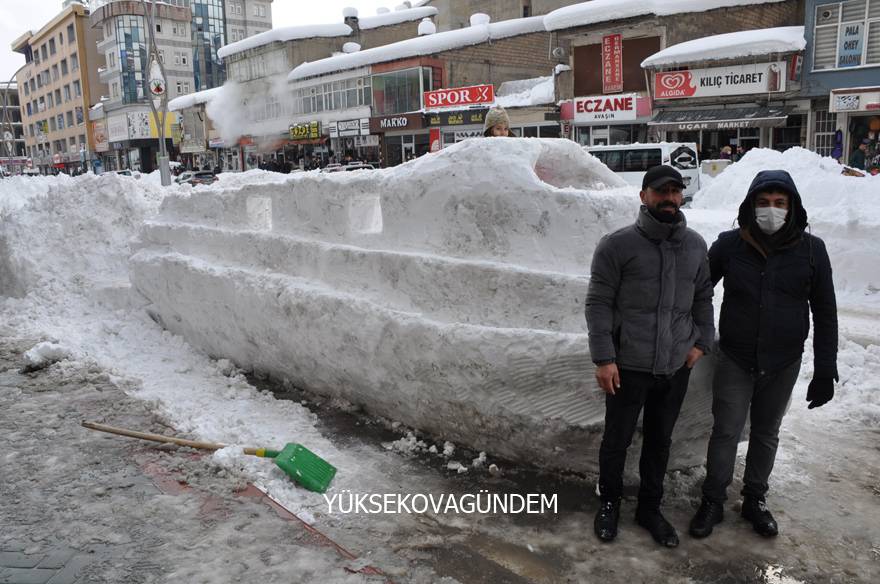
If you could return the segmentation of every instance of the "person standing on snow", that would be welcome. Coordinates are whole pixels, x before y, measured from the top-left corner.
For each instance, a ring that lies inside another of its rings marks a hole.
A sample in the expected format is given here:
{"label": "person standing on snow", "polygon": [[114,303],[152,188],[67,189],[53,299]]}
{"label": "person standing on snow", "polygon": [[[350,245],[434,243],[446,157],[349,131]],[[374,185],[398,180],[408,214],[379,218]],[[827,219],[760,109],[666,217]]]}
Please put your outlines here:
{"label": "person standing on snow", "polygon": [[690,525],[690,534],[698,538],[710,536],[714,526],[723,520],[723,505],[733,476],[737,447],[749,410],[751,426],[742,493],[743,499],[741,514],[761,536],[777,536],[779,526],[764,503],[778,445],[778,431],[799,372],[804,345],[809,332],[809,310],[814,322],[814,373],[807,392],[810,410],[831,401],[838,374],[836,365],[838,338],[836,301],[830,262],[823,240],[804,232],[808,218],[794,181],[786,171],[770,170],[757,173],[738,212],[739,229],[721,233],[709,251],[712,282],[725,281],[719,328],[721,349],[713,381],[713,407],[714,425],[708,447],[706,477],[702,486],[703,500]]}
{"label": "person standing on snow", "polygon": [[494,107],[487,112],[484,122],[484,137],[515,137],[510,128],[510,123],[509,116],[503,108],[499,107]]}
{"label": "person standing on snow", "polygon": [[714,341],[713,290],[707,260],[707,245],[701,236],[687,227],[681,207],[685,185],[681,174],[673,168],[662,164],[646,171],[640,194],[642,205],[635,223],[603,237],[594,252],[586,308],[590,350],[600,388],[606,393],[605,427],[599,453],[599,485],[601,504],[594,521],[594,530],[600,541],[612,541],[617,535],[626,456],[640,413],[644,407],[643,440],[640,462],[640,484],[636,520],[660,544],[671,548],[679,545],[676,531],[659,512],[673,429],[685,395],[692,366],[708,351]]}
{"label": "person standing on snow", "polygon": [[861,170],[866,170],[867,152],[867,147],[868,141],[864,139],[852,153],[848,161],[850,167]]}

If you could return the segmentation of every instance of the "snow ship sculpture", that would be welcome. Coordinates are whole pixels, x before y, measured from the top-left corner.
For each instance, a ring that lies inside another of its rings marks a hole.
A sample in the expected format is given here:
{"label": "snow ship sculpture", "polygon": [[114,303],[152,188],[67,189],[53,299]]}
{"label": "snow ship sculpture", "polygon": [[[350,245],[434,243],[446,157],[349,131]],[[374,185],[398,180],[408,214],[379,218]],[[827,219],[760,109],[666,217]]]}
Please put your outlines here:
{"label": "snow ship sculpture", "polygon": [[[157,217],[145,224],[130,267],[133,286],[148,298],[164,326],[213,356],[229,358],[243,368],[254,368],[318,394],[343,398],[371,412],[490,454],[551,469],[595,472],[604,413],[604,397],[594,380],[583,310],[593,249],[603,235],[634,220],[639,204],[637,192],[568,139],[470,139],[396,168],[335,173],[302,173],[282,183],[232,189],[202,188],[167,196]],[[698,366],[676,430],[671,464],[699,463],[705,451],[704,437],[711,425],[708,365]]]}

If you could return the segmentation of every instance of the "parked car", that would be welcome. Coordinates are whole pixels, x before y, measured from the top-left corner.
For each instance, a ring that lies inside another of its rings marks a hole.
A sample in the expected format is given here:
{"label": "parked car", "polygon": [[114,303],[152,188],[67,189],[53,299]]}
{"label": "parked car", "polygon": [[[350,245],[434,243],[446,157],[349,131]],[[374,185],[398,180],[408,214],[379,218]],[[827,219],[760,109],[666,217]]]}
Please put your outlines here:
{"label": "parked car", "polygon": [[333,172],[343,171],[344,169],[343,165],[338,163],[331,163],[321,169],[321,173],[322,172],[328,173]]}
{"label": "parked car", "polygon": [[620,175],[625,181],[636,186],[640,186],[645,173],[649,168],[661,164],[671,165],[681,173],[685,183],[684,202],[689,203],[700,187],[699,181],[700,167],[695,143],[662,143],[633,144],[608,146],[588,146],[584,149],[607,165],[609,169]]}
{"label": "parked car", "polygon": [[371,165],[366,163],[361,163],[351,163],[345,166],[344,169],[345,171],[364,170],[372,170],[375,168]]}
{"label": "parked car", "polygon": [[181,174],[175,181],[179,184],[189,184],[193,186],[202,185],[208,185],[212,184],[218,180],[217,176],[215,175],[213,171],[195,171],[191,172],[189,171]]}

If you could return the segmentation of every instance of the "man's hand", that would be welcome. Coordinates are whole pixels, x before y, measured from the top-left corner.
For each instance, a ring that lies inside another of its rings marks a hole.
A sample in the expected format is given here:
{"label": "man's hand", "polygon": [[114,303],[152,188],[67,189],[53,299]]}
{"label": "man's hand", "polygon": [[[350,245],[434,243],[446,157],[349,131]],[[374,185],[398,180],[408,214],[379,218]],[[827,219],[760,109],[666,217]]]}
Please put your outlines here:
{"label": "man's hand", "polygon": [[609,364],[597,366],[595,376],[600,387],[606,394],[615,395],[615,391],[620,388],[620,377],[618,368],[616,363],[609,363]]}
{"label": "man's hand", "polygon": [[834,378],[814,377],[809,384],[807,394],[806,400],[810,402],[808,409],[819,407],[830,401],[834,395]]}
{"label": "man's hand", "polygon": [[692,369],[698,360],[704,356],[704,352],[700,349],[694,346],[687,355],[686,360],[686,366],[690,369]]}

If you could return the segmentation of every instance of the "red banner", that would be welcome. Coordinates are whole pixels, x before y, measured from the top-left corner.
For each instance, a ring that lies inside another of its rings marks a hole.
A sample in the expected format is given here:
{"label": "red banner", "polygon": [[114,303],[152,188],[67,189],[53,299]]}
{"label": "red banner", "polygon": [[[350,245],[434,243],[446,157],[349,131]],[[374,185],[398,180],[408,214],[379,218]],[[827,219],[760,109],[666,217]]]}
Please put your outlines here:
{"label": "red banner", "polygon": [[655,99],[663,99],[692,97],[696,92],[696,88],[693,81],[691,72],[687,71],[671,71],[669,72],[659,72],[655,74]]}
{"label": "red banner", "polygon": [[602,40],[602,60],[603,82],[603,94],[623,92],[623,72],[622,55],[623,51],[621,34],[605,35]]}
{"label": "red banner", "polygon": [[424,93],[424,101],[426,109],[457,107],[484,104],[490,104],[495,101],[494,90],[494,85],[482,85],[465,87],[441,89]]}

